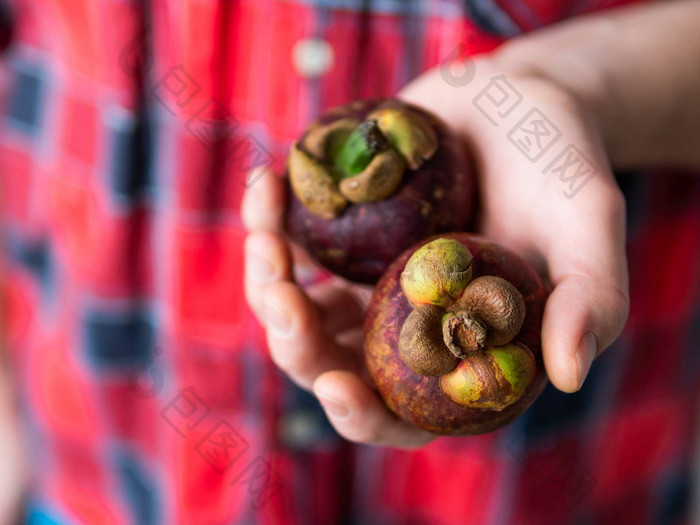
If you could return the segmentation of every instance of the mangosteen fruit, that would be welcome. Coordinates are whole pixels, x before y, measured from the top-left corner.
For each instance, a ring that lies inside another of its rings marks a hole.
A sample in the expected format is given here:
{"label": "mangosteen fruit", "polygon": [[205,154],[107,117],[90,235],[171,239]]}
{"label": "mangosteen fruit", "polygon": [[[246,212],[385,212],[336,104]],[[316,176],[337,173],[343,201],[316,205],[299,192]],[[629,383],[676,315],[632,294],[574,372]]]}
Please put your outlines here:
{"label": "mangosteen fruit", "polygon": [[419,108],[396,99],[374,99],[358,101],[330,110],[309,126],[298,141],[291,147],[287,163],[287,178],[290,187],[286,223],[289,234],[325,268],[354,282],[375,284],[393,260],[414,243],[437,233],[466,229],[471,218],[474,198],[474,181],[470,158],[461,141],[435,116]]}
{"label": "mangosteen fruit", "polygon": [[482,237],[465,233],[453,233],[429,238],[408,249],[391,264],[375,288],[365,319],[365,354],[370,374],[385,404],[403,420],[434,433],[446,435],[469,435],[490,432],[510,422],[525,411],[543,390],[547,380],[542,361],[540,338],[542,318],[548,290],[534,269],[516,254]]}

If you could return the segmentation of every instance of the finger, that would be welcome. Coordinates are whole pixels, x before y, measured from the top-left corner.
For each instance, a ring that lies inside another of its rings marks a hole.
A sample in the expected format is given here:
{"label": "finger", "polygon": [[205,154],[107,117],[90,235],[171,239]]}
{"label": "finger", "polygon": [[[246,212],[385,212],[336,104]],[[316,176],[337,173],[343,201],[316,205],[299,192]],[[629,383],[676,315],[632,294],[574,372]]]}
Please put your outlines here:
{"label": "finger", "polygon": [[624,327],[629,311],[627,264],[624,247],[624,206],[617,197],[612,197],[612,203],[606,204],[607,197],[600,195],[603,207],[596,218],[591,218],[584,229],[555,244],[549,257],[552,279],[555,287],[547,302],[544,313],[542,337],[544,363],[551,381],[556,387],[565,392],[573,392],[580,389],[594,359],[618,337]]}
{"label": "finger", "polygon": [[402,448],[416,448],[424,445],[436,438],[433,434],[413,426],[401,420],[389,411],[371,388],[356,375],[346,372],[333,370],[325,373],[318,377],[314,383],[313,390],[321,403],[331,423],[338,433],[351,442],[377,445],[392,446]]}
{"label": "finger", "polygon": [[[363,325],[358,325],[343,331],[336,334],[335,339],[336,343],[342,347],[352,349],[356,349],[355,351],[361,352],[363,348],[364,334]],[[368,372],[365,367],[361,374],[363,378],[369,378]]]}
{"label": "finger", "polygon": [[627,318],[628,306],[626,294],[613,285],[601,286],[596,278],[586,275],[572,275],[564,280],[555,288],[546,305],[543,326],[543,356],[546,368],[551,381],[557,388],[565,392],[575,392],[581,388],[595,357],[614,341],[621,331]]}
{"label": "finger", "polygon": [[[284,217],[286,206],[286,192],[284,179],[272,173],[266,173],[252,186],[244,192],[241,207],[241,216],[245,227],[250,231],[264,231],[285,232]],[[302,247],[292,242],[288,238],[295,263],[296,271],[305,274],[314,274],[317,266]]]}
{"label": "finger", "polygon": [[268,346],[272,360],[295,382],[303,388],[310,389],[313,382],[320,374],[332,369],[339,369],[357,372],[361,369],[361,357],[357,353],[333,343],[325,333],[319,313],[310,298],[297,286],[287,281],[268,285],[264,293],[264,315]]}
{"label": "finger", "polygon": [[292,261],[289,248],[281,236],[271,232],[257,231],[247,235],[244,245],[245,270],[244,279],[244,289],[247,302],[261,323],[264,323],[262,304],[263,293],[266,286],[273,283],[292,280]]}
{"label": "finger", "polygon": [[285,208],[285,197],[286,193],[284,179],[273,173],[267,173],[248,189],[244,193],[241,205],[241,217],[246,228],[251,231],[264,230],[283,231],[283,216]]}
{"label": "finger", "polygon": [[327,281],[310,286],[306,291],[316,306],[319,313],[326,333],[332,335],[362,325],[364,314],[362,306],[354,293],[346,288],[342,288],[334,281]]}
{"label": "finger", "polygon": [[[455,104],[455,87],[443,81],[438,70],[422,75],[399,94],[405,99],[421,105],[441,116],[466,140],[473,142],[480,173],[489,178],[488,189],[481,194],[481,211],[487,233],[506,245],[527,253],[543,255],[555,288],[546,305],[542,330],[543,359],[552,383],[565,392],[578,391],[586,376],[594,357],[614,341],[624,326],[628,312],[627,277],[625,250],[624,201],[616,186],[598,133],[587,124],[591,121],[575,98],[551,82],[529,76],[513,79],[525,100],[546,102],[547,113],[562,133],[562,144],[575,145],[585,158],[592,159],[595,175],[581,193],[566,199],[562,194],[562,180],[558,177],[542,177],[542,166],[525,160],[521,154],[504,140],[503,128],[489,125],[476,113],[475,98],[491,76],[499,74],[487,60],[475,68],[475,79],[459,91],[459,97],[468,103]],[[518,206],[508,206],[503,196],[513,196],[509,189],[513,179],[493,175],[513,172],[533,183],[520,187]],[[523,118],[533,105],[521,104],[510,113],[508,127]],[[481,189],[487,187],[484,177]]]}

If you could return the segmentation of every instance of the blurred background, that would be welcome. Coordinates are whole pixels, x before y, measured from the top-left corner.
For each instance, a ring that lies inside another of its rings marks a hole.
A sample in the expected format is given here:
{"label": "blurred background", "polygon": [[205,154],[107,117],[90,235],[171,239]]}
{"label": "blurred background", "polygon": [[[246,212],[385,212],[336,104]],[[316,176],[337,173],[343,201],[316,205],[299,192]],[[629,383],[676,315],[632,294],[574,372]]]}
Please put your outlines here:
{"label": "blurred background", "polygon": [[[291,383],[269,360],[261,328],[244,302],[242,288],[244,231],[239,212],[242,193],[262,178],[282,173],[288,148],[308,123],[328,108],[360,98],[392,95],[414,77],[446,60],[489,52],[507,39],[586,12],[628,3],[620,1],[239,0],[152,0],[0,0],[0,213],[2,217],[3,368],[0,389],[0,524],[151,524],[298,523],[427,524],[700,523],[698,483],[698,373],[700,369],[700,178],[689,172],[619,173],[616,177],[628,200],[629,261],[647,263],[631,267],[632,312],[626,333],[597,362],[580,393],[566,395],[549,386],[535,405],[512,425],[491,434],[469,438],[443,438],[417,451],[354,445],[337,436],[314,397]],[[305,268],[298,277],[305,284],[327,278],[324,273]],[[648,282],[648,272],[674,276],[664,288]],[[649,255],[673,252],[667,261]]]}

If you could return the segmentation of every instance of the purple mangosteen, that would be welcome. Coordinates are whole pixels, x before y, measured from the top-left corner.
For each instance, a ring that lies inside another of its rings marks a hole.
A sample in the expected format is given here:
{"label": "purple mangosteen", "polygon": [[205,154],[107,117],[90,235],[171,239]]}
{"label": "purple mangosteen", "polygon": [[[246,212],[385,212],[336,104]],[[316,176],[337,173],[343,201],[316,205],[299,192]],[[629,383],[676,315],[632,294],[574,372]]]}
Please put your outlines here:
{"label": "purple mangosteen", "polygon": [[474,177],[470,159],[462,143],[441,120],[424,110],[396,99],[374,99],[358,101],[330,110],[310,125],[290,151],[287,167],[287,175],[290,186],[287,219],[287,230],[318,262],[332,272],[359,283],[374,284],[398,255],[415,243],[437,233],[465,230],[471,218],[474,199]]}

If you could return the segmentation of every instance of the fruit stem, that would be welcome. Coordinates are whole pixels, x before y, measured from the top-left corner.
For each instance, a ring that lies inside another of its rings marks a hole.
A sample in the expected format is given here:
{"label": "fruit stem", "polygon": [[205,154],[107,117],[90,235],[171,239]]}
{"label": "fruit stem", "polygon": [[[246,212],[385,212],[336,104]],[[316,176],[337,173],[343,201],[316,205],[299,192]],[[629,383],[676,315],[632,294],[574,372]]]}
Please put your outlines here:
{"label": "fruit stem", "polygon": [[442,319],[443,337],[445,344],[455,356],[461,359],[465,359],[470,354],[483,348],[487,333],[487,328],[485,324],[465,310],[447,313]]}
{"label": "fruit stem", "polygon": [[339,180],[355,176],[364,170],[370,163],[376,154],[388,148],[389,144],[379,129],[375,120],[366,120],[359,125],[335,150],[330,152],[338,179]]}

